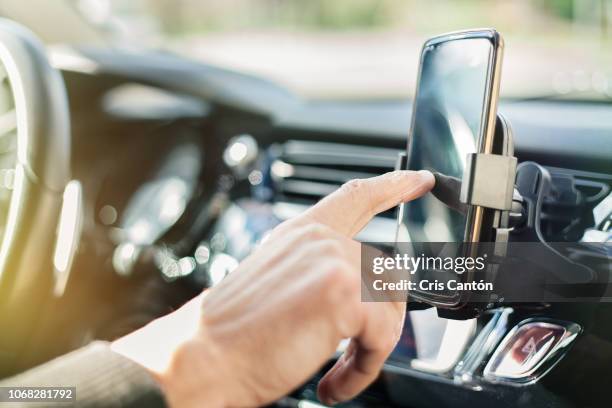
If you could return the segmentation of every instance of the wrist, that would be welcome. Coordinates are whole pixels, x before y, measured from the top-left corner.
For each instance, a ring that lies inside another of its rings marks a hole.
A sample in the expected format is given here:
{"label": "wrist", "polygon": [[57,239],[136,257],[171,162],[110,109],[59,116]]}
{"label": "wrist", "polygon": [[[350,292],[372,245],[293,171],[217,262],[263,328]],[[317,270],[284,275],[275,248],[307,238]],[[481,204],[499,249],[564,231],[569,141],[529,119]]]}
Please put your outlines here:
{"label": "wrist", "polygon": [[227,406],[226,399],[227,394],[223,392],[222,384],[219,380],[219,372],[215,367],[214,361],[204,348],[206,344],[201,344],[201,340],[190,340],[180,345],[174,350],[167,366],[163,371],[151,372],[160,386],[170,407],[199,407],[204,406],[214,408]]}
{"label": "wrist", "polygon": [[215,364],[216,359],[212,359],[211,346],[205,341],[200,328],[201,312],[201,295],[178,310],[154,321],[134,332],[115,341],[110,345],[113,351],[141,365],[157,382],[170,406],[202,406],[219,407],[224,406],[223,394],[217,383]]}

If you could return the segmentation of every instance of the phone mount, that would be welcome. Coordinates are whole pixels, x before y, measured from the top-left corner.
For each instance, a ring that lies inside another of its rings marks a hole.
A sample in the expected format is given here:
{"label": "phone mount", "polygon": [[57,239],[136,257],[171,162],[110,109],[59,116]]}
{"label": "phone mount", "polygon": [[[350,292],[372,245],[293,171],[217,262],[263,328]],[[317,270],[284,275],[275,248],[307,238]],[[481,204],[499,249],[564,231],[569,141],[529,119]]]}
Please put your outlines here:
{"label": "phone mount", "polygon": [[[475,236],[466,238],[465,242],[485,242],[494,243],[495,256],[505,258],[509,242],[534,242],[541,243],[539,256],[544,258],[541,267],[543,272],[552,275],[558,270],[567,270],[566,265],[571,261],[547,242],[540,228],[543,203],[552,185],[551,176],[545,168],[531,161],[519,164],[514,154],[514,145],[513,134],[509,123],[505,117],[498,115],[490,153],[475,153],[467,155],[466,164],[462,180],[435,173],[436,185],[432,191],[433,195],[448,206],[470,218],[474,211],[480,211],[480,225]],[[457,319],[465,319],[474,317],[484,310],[495,305],[495,301],[486,303],[470,301],[470,292],[461,294],[461,302],[451,306],[420,299],[416,295],[417,302],[409,303],[410,310],[433,306],[437,307],[439,316]],[[407,169],[406,154],[400,154],[396,168]],[[497,275],[496,265],[491,265],[487,275],[487,280],[493,280]],[[568,281],[567,277],[559,276],[558,281]],[[503,298],[497,294],[491,298]]]}
{"label": "phone mount", "polygon": [[517,197],[514,188],[518,160],[514,155],[514,145],[513,134],[509,123],[504,116],[498,114],[490,153],[472,153],[467,156],[459,197],[459,201],[468,207],[475,206],[481,207],[483,212],[482,228],[479,232],[479,236],[474,238],[479,242],[507,242],[507,228],[509,227],[510,213],[513,208],[513,199]]}
{"label": "phone mount", "polygon": [[[513,134],[509,123],[502,115],[498,115],[490,154],[476,153],[468,155],[462,180],[435,173],[436,184],[431,193],[449,207],[468,216],[476,208],[482,211],[481,227],[475,240],[466,239],[467,245],[471,242],[487,242],[494,243],[495,256],[503,259],[508,255],[506,251],[513,249],[507,245],[512,242],[531,242],[538,243],[537,259],[532,260],[540,273],[555,282],[567,284],[568,292],[555,294],[565,298],[576,297],[573,283],[596,283],[605,286],[607,279],[588,267],[589,256],[595,255],[592,249],[581,247],[582,259],[571,258],[552,243],[548,242],[541,228],[542,214],[545,200],[553,190],[558,189],[547,169],[534,162],[524,162],[518,165],[514,152]],[[493,293],[488,303],[470,301],[470,293],[463,293],[458,304],[450,306],[414,297],[418,300],[409,302],[409,309],[414,310],[435,306],[439,316],[454,319],[466,319],[478,316],[482,311],[503,303],[503,293]],[[487,275],[487,281],[493,281],[497,275],[497,265],[490,265]],[[402,153],[398,156],[397,169],[407,169],[406,155]],[[598,293],[589,292],[588,297],[598,296]]]}

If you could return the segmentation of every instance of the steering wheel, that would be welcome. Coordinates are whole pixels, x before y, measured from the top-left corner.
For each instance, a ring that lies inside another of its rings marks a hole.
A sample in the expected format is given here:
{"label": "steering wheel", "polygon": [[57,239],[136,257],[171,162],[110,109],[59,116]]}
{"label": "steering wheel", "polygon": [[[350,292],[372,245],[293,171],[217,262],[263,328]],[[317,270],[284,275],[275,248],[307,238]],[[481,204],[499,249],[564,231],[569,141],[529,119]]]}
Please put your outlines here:
{"label": "steering wheel", "polygon": [[69,113],[65,86],[59,73],[50,66],[43,46],[29,30],[7,19],[0,19],[0,333],[0,377],[16,370],[23,355],[42,340],[36,330],[46,305],[63,290],[67,278],[75,243],[67,241],[76,239],[69,233],[76,230],[75,218],[72,214],[76,202],[80,203],[80,189],[70,183],[70,150]]}

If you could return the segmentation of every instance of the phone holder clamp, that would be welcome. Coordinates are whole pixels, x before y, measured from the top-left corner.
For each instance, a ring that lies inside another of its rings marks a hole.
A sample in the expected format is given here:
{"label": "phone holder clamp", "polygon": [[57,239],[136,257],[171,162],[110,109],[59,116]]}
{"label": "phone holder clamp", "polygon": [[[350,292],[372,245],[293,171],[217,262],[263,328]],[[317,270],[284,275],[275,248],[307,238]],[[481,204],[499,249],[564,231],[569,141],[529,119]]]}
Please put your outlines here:
{"label": "phone holder clamp", "polygon": [[514,183],[517,165],[517,157],[509,156],[498,154],[473,153],[468,154],[462,182],[459,199],[464,204],[480,206],[497,210],[507,211],[511,209],[514,190]]}

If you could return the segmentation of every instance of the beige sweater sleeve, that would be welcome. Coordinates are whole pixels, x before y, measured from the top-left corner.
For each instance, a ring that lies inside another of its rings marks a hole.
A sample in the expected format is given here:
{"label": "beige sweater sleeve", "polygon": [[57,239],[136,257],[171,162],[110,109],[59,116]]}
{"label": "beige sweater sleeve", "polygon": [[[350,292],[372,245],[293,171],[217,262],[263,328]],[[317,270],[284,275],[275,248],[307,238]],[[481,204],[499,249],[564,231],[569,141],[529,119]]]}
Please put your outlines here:
{"label": "beige sweater sleeve", "polygon": [[[166,407],[161,391],[154,380],[144,368],[128,359],[112,351],[108,342],[95,342],[83,348],[57,358],[40,366],[31,369],[21,374],[0,381],[0,387],[34,387],[51,386],[76,387],[76,403],[70,406],[79,407]],[[11,402],[10,407],[40,407],[41,402],[33,402],[15,403]]]}

